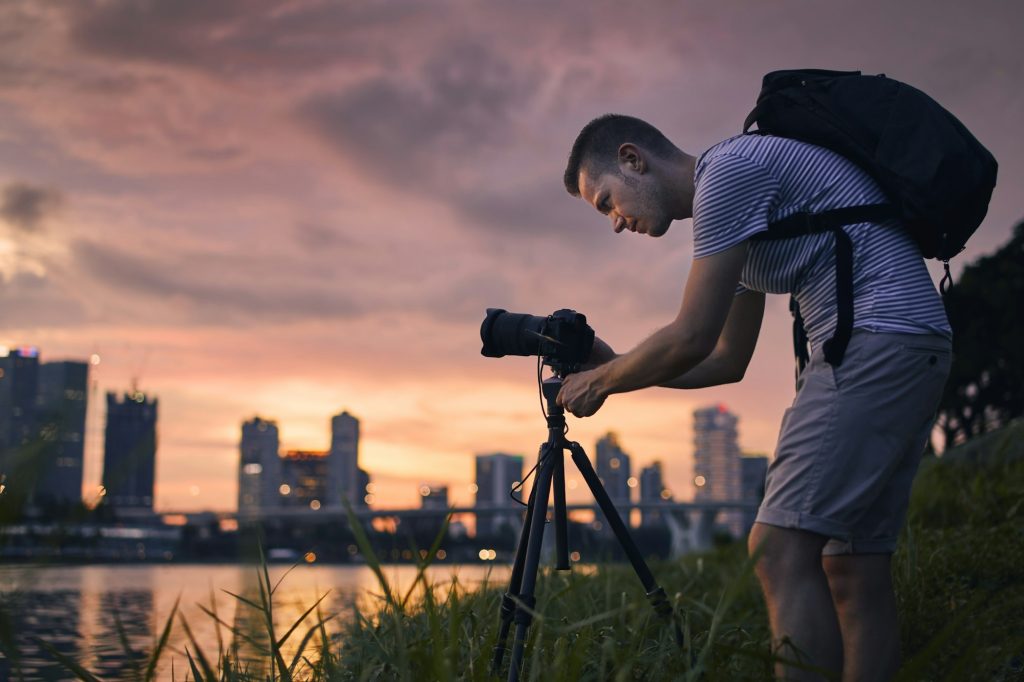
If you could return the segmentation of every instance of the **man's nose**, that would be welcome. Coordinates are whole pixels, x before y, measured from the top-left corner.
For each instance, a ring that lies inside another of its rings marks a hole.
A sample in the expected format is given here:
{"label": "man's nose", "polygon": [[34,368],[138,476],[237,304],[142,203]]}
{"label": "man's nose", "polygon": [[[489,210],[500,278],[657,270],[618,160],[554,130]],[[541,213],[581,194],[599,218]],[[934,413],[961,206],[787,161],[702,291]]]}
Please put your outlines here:
{"label": "man's nose", "polygon": [[611,220],[614,233],[620,233],[625,228],[626,224],[625,219],[621,216],[616,214],[611,214]]}

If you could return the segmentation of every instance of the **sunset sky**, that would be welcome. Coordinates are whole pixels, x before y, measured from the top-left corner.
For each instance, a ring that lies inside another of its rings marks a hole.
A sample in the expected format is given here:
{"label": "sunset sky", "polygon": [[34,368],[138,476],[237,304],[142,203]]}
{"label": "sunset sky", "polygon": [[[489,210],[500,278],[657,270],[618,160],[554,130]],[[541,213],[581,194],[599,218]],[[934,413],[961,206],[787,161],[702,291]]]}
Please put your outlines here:
{"label": "sunset sky", "polygon": [[[156,507],[161,510],[234,509],[241,421],[258,415],[279,421],[283,448],[326,449],[330,416],[346,409],[362,420],[361,464],[375,478],[378,505],[416,505],[419,482],[449,482],[454,502],[469,503],[475,452],[522,452],[531,464],[547,432],[539,410],[533,358],[482,359],[478,329],[487,306],[543,315],[562,307],[578,309],[617,350],[624,351],[675,316],[692,255],[691,221],[677,222],[662,240],[612,231],[606,219],[564,192],[560,178],[572,139],[590,118],[611,111],[645,117],[691,154],[739,132],[767,70],[810,67],[882,72],[923,89],[961,118],[1000,161],[1000,178],[987,219],[953,269],[1001,245],[1024,214],[1024,134],[1024,61],[1020,46],[1024,5],[1011,1],[949,2],[458,2],[258,0],[72,1],[8,0],[0,5],[0,345],[36,345],[44,361],[100,355],[88,426],[86,490],[93,491],[101,478],[103,392],[137,387],[160,398]],[[722,402],[740,416],[741,444],[746,451],[770,452],[793,389],[787,298],[771,297],[757,353],[742,385],[688,392],[657,389],[611,398],[594,418],[570,421],[570,436],[590,450],[601,433],[615,429],[636,468],[661,459],[677,499],[691,496],[692,410]]]}

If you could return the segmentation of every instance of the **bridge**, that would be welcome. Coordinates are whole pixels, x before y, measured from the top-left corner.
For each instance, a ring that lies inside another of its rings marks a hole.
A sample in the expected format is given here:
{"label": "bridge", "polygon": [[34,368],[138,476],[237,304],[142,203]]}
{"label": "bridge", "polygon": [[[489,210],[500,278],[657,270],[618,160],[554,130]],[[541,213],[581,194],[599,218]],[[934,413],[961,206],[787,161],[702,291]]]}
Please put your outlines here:
{"label": "bridge", "polygon": [[[651,501],[615,505],[628,526],[631,511],[657,512],[669,530],[671,541],[671,556],[675,557],[710,547],[717,517],[721,511],[755,511],[759,503],[746,501],[711,501],[689,502]],[[472,516],[476,518],[497,515],[522,519],[526,510],[526,506],[511,504],[492,505],[409,508],[355,508],[350,511],[358,520],[370,522],[374,519],[392,519],[396,521],[408,521],[422,519],[435,519],[439,521],[446,517]],[[347,524],[349,512],[343,507],[328,505],[316,510],[303,507],[284,507],[239,515],[238,520],[243,523],[261,523],[275,521],[288,521],[309,524]],[[602,519],[604,515],[596,503],[566,503],[566,512],[592,512],[596,521]]]}

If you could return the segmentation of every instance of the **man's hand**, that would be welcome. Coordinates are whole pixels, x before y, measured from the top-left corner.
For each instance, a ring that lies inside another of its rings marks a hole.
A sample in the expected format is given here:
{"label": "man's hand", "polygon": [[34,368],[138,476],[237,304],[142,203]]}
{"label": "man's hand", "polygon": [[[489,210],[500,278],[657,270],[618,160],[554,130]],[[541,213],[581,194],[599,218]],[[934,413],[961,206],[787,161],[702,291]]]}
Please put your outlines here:
{"label": "man's hand", "polygon": [[562,387],[555,402],[576,417],[588,417],[597,412],[606,399],[608,394],[602,390],[600,381],[602,373],[601,369],[596,369],[568,375],[563,380]]}

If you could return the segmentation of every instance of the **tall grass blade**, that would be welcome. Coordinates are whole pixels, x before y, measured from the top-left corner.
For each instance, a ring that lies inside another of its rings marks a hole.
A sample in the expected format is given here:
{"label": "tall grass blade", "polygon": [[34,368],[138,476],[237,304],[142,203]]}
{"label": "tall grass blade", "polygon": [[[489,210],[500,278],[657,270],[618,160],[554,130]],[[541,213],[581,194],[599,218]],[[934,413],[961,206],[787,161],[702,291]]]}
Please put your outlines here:
{"label": "tall grass blade", "polygon": [[142,681],[142,671],[139,665],[139,656],[132,648],[128,639],[127,633],[121,620],[119,611],[115,608],[113,612],[115,626],[121,646],[124,652],[126,663],[132,673],[133,679],[137,682]]}
{"label": "tall grass blade", "polygon": [[346,500],[345,507],[348,522],[360,551],[366,560],[368,566],[374,573],[383,592],[388,605],[397,607],[390,585],[383,573],[380,561],[373,550],[365,531],[349,504]]}
{"label": "tall grass blade", "polygon": [[[204,676],[197,667],[195,662],[192,657],[192,656],[187,647],[186,646],[185,651],[195,682],[216,682],[216,677]],[[174,679],[172,673],[172,680]]]}
{"label": "tall grass blade", "polygon": [[[216,680],[216,676],[194,635],[183,613],[179,613],[179,619],[188,639],[191,643],[194,649],[199,664],[202,668],[206,679],[212,681]],[[191,654],[189,654],[190,663],[194,669],[195,665],[193,662]],[[197,681],[201,678],[196,677]]]}
{"label": "tall grass blade", "polygon": [[284,643],[301,623],[308,617],[311,612],[319,606],[322,601],[326,598],[330,591],[326,592],[310,607],[296,620],[285,634],[278,640],[277,645],[279,647],[283,646]]}
{"label": "tall grass blade", "polygon": [[144,678],[146,682],[153,680],[159,660],[167,643],[178,608],[180,600],[180,594],[174,604],[164,626],[162,633],[150,657]]}

